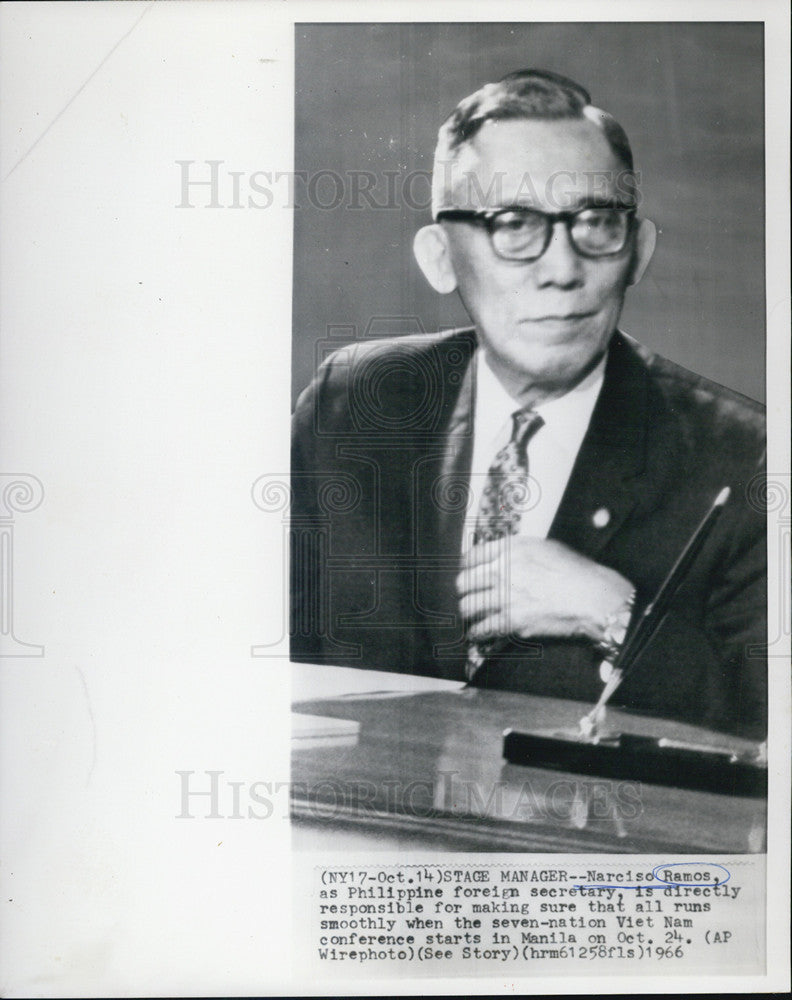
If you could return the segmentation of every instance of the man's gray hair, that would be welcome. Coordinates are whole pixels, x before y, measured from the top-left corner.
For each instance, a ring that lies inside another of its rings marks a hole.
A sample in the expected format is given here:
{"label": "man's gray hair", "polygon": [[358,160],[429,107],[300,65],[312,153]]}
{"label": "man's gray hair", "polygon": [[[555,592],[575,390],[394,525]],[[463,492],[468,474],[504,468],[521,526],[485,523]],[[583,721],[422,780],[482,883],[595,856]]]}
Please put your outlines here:
{"label": "man's gray hair", "polygon": [[633,173],[633,156],[628,138],[624,130],[610,114],[592,106],[590,95],[582,86],[561,75],[541,70],[520,70],[509,74],[496,83],[488,83],[461,101],[440,128],[435,152],[432,185],[432,209],[433,219],[442,208],[465,207],[451,204],[452,186],[449,182],[453,166],[459,158],[460,150],[472,141],[487,121],[588,119],[601,128],[613,152],[627,173]]}

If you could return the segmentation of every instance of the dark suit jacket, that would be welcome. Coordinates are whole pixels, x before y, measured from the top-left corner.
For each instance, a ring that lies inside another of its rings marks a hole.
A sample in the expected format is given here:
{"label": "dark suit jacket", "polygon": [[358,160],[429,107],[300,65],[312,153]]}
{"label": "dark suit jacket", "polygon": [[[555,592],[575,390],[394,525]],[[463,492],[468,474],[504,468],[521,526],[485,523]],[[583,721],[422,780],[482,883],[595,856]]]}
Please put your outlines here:
{"label": "dark suit jacket", "polygon": [[[465,330],[356,344],[332,354],[300,398],[295,412],[292,464],[292,658],[462,679],[466,648],[454,585],[465,518],[475,518],[475,511],[465,509],[472,445],[474,331]],[[613,700],[633,710],[686,720],[750,736],[763,737],[766,723],[766,528],[762,505],[763,407],[651,353],[618,332],[611,340],[603,387],[549,536],[618,571],[636,586],[638,613],[651,599],[721,487],[731,486],[731,498],[661,627]],[[510,642],[479,673],[476,684],[593,701],[600,695],[599,655],[589,642],[538,637]]]}

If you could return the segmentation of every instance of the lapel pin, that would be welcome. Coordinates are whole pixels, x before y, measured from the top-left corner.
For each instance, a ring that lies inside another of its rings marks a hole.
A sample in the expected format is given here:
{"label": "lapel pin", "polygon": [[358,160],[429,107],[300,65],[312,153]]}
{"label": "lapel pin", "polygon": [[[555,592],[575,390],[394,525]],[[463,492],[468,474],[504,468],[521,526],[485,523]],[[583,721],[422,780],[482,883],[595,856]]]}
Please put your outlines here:
{"label": "lapel pin", "polygon": [[611,517],[610,511],[606,507],[601,507],[595,511],[592,517],[592,522],[595,528],[601,529],[607,526]]}

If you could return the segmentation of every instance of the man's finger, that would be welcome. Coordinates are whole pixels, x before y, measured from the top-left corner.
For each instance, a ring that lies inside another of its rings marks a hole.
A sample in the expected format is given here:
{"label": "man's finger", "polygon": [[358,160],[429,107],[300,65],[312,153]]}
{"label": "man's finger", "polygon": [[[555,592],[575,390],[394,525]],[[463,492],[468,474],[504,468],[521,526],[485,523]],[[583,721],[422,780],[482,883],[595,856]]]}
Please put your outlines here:
{"label": "man's finger", "polygon": [[509,625],[506,613],[496,611],[471,624],[467,631],[468,640],[477,641],[502,637],[509,633]]}
{"label": "man's finger", "polygon": [[462,570],[455,580],[457,592],[460,596],[481,592],[496,587],[500,576],[497,572],[493,563],[488,563]]}
{"label": "man's finger", "polygon": [[463,555],[461,562],[461,568],[468,569],[486,563],[491,562],[501,557],[506,547],[507,543],[505,539],[497,539],[499,540],[478,543],[471,546]]}
{"label": "man's finger", "polygon": [[501,606],[496,593],[491,590],[465,595],[460,601],[459,608],[461,615],[466,622],[476,622],[488,617],[499,614]]}

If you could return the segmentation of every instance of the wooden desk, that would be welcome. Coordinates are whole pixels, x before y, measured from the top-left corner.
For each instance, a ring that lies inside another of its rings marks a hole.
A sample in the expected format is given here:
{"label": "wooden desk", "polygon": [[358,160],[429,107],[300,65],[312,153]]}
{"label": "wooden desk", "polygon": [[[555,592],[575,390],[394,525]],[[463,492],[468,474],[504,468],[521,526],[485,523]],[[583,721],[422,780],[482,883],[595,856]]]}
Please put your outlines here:
{"label": "wooden desk", "polygon": [[[341,720],[339,734],[292,740],[292,815],[296,846],[379,849],[429,847],[441,850],[548,852],[700,853],[745,853],[765,850],[766,801],[507,765],[501,756],[504,728],[573,728],[590,705],[507,692],[487,691],[421,677],[296,663],[293,668],[294,712],[304,715]],[[752,744],[685,725],[612,711],[611,722],[622,730],[689,740],[741,750]]]}

